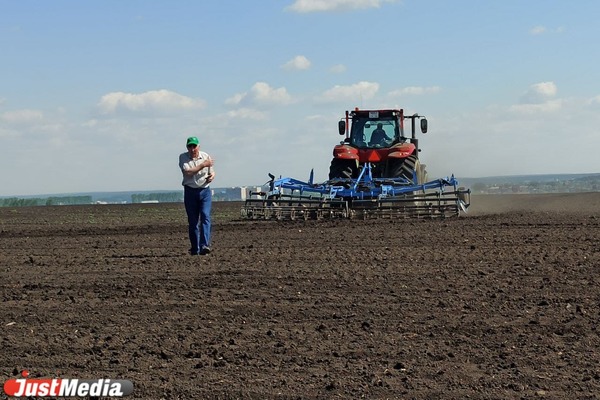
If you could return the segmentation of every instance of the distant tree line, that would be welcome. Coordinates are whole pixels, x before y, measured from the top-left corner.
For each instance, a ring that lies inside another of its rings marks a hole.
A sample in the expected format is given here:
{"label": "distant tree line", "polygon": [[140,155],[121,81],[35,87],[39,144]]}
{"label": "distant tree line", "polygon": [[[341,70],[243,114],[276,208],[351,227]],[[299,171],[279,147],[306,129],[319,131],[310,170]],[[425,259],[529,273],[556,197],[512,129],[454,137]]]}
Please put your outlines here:
{"label": "distant tree line", "polygon": [[131,194],[132,203],[139,203],[151,201],[157,201],[161,203],[165,202],[179,202],[183,201],[183,192],[165,192],[163,193],[158,193],[136,194]]}
{"label": "distant tree line", "polygon": [[595,192],[600,191],[600,174],[596,174],[590,176],[574,179],[570,179],[546,181],[541,181],[511,182],[509,181],[501,183],[497,182],[493,183],[477,182],[469,186],[474,193],[556,193],[579,192]]}
{"label": "distant tree line", "polygon": [[10,198],[4,198],[0,199],[0,207],[10,207],[33,206],[69,205],[75,205],[92,204],[92,196],[63,196],[59,197],[53,196],[54,197],[38,198],[18,198],[14,197]]}

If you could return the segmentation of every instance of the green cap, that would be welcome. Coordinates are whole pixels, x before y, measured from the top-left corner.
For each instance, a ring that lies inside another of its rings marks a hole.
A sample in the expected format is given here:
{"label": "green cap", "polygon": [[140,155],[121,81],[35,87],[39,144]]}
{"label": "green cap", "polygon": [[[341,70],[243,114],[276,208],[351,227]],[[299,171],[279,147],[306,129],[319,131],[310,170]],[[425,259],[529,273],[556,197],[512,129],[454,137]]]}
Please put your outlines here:
{"label": "green cap", "polygon": [[187,139],[186,146],[193,145],[198,145],[199,143],[199,141],[197,137],[188,137]]}

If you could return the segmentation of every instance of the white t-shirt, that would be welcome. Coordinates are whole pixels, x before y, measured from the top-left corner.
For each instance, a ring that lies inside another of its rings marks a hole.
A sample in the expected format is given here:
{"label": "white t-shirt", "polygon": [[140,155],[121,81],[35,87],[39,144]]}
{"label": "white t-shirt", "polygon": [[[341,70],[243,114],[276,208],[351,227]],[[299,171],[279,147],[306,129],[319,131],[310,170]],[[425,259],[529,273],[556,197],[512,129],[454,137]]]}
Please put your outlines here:
{"label": "white t-shirt", "polygon": [[202,163],[211,157],[207,153],[200,151],[198,158],[192,159],[187,152],[180,154],[179,159],[179,166],[183,174],[183,178],[182,185],[194,188],[202,188],[207,187],[210,185],[206,180],[207,176],[212,173],[214,167],[205,167],[195,174],[191,176],[186,175],[184,172]]}

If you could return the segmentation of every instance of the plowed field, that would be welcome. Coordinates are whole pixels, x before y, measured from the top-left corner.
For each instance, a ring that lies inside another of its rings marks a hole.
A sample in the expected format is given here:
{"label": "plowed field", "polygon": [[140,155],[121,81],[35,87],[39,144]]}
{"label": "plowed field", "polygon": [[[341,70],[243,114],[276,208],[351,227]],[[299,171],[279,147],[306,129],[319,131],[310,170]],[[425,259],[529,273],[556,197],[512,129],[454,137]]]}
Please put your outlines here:
{"label": "plowed field", "polygon": [[0,208],[0,364],[3,382],[28,369],[32,377],[128,379],[134,383],[133,399],[327,399],[331,398],[408,399],[600,399],[600,192],[591,194],[475,196],[469,215],[443,221],[405,220],[256,222],[238,221],[240,203],[215,203],[213,253],[207,256],[189,256],[184,205],[172,204]]}

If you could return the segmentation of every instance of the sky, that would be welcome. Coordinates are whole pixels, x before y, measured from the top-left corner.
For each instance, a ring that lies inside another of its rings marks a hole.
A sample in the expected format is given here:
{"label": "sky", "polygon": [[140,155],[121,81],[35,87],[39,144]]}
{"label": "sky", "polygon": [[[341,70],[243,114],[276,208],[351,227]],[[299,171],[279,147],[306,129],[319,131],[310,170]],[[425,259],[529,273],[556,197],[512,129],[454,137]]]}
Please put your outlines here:
{"label": "sky", "polygon": [[515,0],[493,1],[465,0],[67,0],[0,0],[0,196],[116,191],[181,190],[181,175],[177,161],[188,136],[198,136],[201,148],[214,158],[216,175],[213,187],[251,186],[266,183],[269,174],[306,180],[313,168],[315,181],[326,181],[334,147],[341,139],[336,126],[347,110],[401,108],[408,114],[418,113],[428,118],[429,131],[418,136],[421,162],[427,165],[428,177],[463,177],[600,172],[600,54],[597,43],[600,38],[600,3],[596,0]]}

